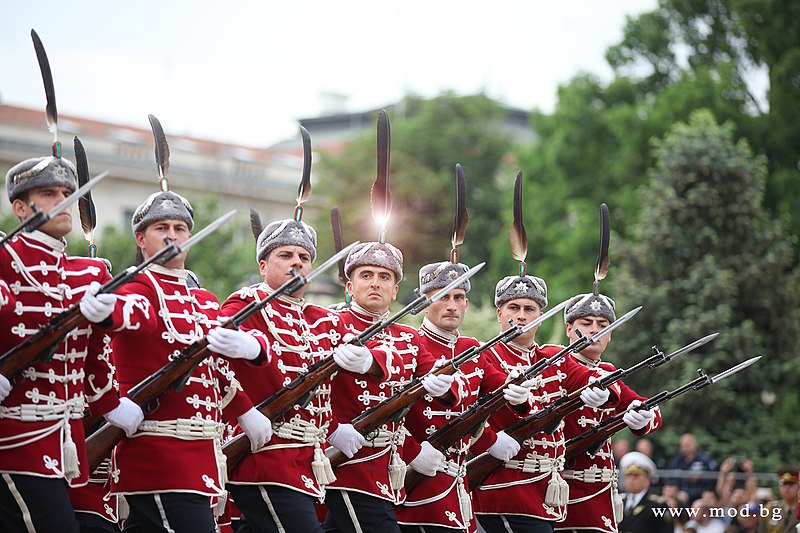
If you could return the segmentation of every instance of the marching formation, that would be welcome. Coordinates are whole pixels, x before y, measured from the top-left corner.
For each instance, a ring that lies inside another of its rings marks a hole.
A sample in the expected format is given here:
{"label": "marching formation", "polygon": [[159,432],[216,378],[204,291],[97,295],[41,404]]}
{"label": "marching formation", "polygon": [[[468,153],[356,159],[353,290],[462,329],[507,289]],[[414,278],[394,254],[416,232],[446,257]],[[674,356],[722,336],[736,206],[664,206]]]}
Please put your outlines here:
{"label": "marching formation", "polygon": [[[266,224],[251,210],[256,265],[263,281],[218,299],[184,266],[189,249],[230,218],[231,212],[197,232],[191,203],[169,187],[169,144],[157,119],[151,115],[159,188],[137,208],[130,223],[138,262],[114,275],[108,261],[95,257],[67,256],[65,238],[73,228],[71,206],[76,203],[87,239],[94,231],[94,209],[89,192],[104,176],[89,179],[84,150],[76,137],[76,164],[61,157],[53,83],[42,41],[31,31],[45,84],[48,123],[54,133],[53,154],[20,162],[6,173],[6,190],[19,226],[2,237],[0,256],[0,532],[152,531],[206,533],[222,530],[249,532],[484,532],[618,531],[624,512],[609,438],[626,427],[639,436],[658,430],[662,423],[659,405],[680,394],[714,383],[756,361],[756,357],[712,378],[704,374],[680,388],[645,398],[622,381],[633,372],[665,363],[710,341],[713,334],[667,356],[656,348],[634,367],[619,370],[606,359],[612,332],[634,316],[638,308],[618,317],[614,301],[599,290],[608,269],[608,209],[602,204],[600,249],[592,292],[577,295],[549,309],[547,281],[528,272],[521,173],[515,183],[511,250],[520,270],[495,283],[498,335],[485,342],[461,334],[470,289],[483,263],[470,267],[459,260],[468,222],[464,170],[456,164],[456,208],[449,259],[424,265],[413,278],[417,297],[397,313],[389,311],[406,274],[402,251],[388,241],[386,226],[391,213],[389,118],[381,111],[377,124],[377,178],[371,190],[372,211],[380,226],[377,240],[345,244],[339,233],[336,254],[317,267],[317,230],[303,220],[304,204],[311,194],[311,139],[301,127],[305,159],[294,214]],[[304,299],[312,279],[338,264],[347,304],[327,309]],[[541,323],[557,314],[563,318],[569,345],[542,345],[534,337]],[[419,330],[400,323],[405,316],[424,314]]]}

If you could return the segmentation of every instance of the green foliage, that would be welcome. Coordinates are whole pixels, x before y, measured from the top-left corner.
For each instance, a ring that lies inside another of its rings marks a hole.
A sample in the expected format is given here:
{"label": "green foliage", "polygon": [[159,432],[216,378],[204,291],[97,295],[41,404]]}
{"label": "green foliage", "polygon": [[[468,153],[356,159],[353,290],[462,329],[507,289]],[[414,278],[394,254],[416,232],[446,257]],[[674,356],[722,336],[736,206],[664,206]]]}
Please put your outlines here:
{"label": "green foliage", "polygon": [[[406,300],[417,283],[417,270],[425,263],[448,259],[455,206],[455,164],[460,163],[465,170],[470,218],[465,244],[460,247],[462,261],[472,264],[488,259],[491,245],[501,231],[501,199],[498,173],[509,146],[510,136],[501,128],[505,112],[494,102],[482,95],[459,97],[446,93],[431,101],[409,96],[391,114],[392,143],[390,184],[393,195],[393,206],[387,239],[404,253],[405,280],[401,286],[401,301]],[[318,229],[321,257],[332,253],[329,218],[330,207],[339,206],[345,242],[377,240],[379,229],[371,219],[369,194],[375,178],[376,139],[372,129],[350,143],[337,155],[328,155],[320,161],[319,183],[315,190],[316,205],[324,206],[314,224]],[[487,300],[494,284],[475,283],[472,297],[477,301]],[[482,280],[489,279],[486,271],[479,273]]]}
{"label": "green foliage", "polygon": [[[654,393],[663,388],[672,389],[694,378],[699,365],[711,376],[755,355],[765,356],[756,366],[699,392],[686,394],[667,405],[667,425],[675,433],[702,428],[716,440],[719,454],[731,454],[734,448],[755,458],[767,457],[770,450],[788,450],[800,427],[796,419],[787,419],[781,398],[797,400],[796,381],[799,376],[792,352],[800,329],[800,271],[792,265],[793,243],[780,223],[770,220],[761,206],[765,174],[764,158],[752,155],[746,141],[735,142],[732,124],[718,125],[708,110],[694,113],[688,123],[679,123],[655,146],[657,161],[650,185],[641,192],[642,215],[631,242],[621,247],[626,260],[617,275],[615,296],[622,307],[645,306],[634,320],[643,328],[628,328],[613,341],[621,363],[629,366],[641,357],[642,349],[656,342],[664,351],[673,350],[711,332],[720,332],[719,338],[699,351],[637,378],[640,393]],[[776,428],[771,419],[781,412],[786,426]]]}

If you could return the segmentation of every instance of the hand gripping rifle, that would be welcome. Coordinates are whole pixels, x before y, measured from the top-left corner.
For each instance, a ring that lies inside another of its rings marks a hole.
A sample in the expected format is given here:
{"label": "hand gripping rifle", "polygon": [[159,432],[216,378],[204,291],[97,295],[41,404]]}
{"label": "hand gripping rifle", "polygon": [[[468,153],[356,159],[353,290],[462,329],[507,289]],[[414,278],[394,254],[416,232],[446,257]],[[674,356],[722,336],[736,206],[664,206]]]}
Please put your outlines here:
{"label": "hand gripping rifle", "polygon": [[15,228],[0,239],[0,246],[3,246],[18,234],[24,231],[30,232],[34,231],[52,219],[60,213],[71,206],[79,199],[90,191],[109,175],[109,171],[105,171],[83,185],[55,206],[49,213],[45,213],[39,209],[32,202],[30,205],[34,213],[24,220]]}
{"label": "hand gripping rifle", "polygon": [[[310,366],[306,373],[298,376],[290,383],[260,403],[256,407],[273,422],[288,411],[295,404],[306,404],[316,387],[339,369],[331,354]],[[454,280],[431,298],[417,291],[417,297],[402,309],[386,319],[376,322],[348,343],[363,346],[368,340],[409,314],[417,314],[444,296],[473,275],[486,264],[480,263]],[[250,451],[250,444],[246,434],[240,434],[225,443],[222,449],[226,456],[228,474],[232,473]]]}
{"label": "hand gripping rifle", "polygon": [[[630,311],[589,339],[578,331],[580,337],[549,358],[539,360],[528,368],[522,373],[483,397],[479,398],[477,402],[445,425],[434,432],[427,440],[436,449],[444,453],[467,435],[476,435],[488,418],[507,403],[502,392],[512,383],[518,385],[540,374],[545,370],[558,362],[569,353],[580,352],[600,339],[633,317],[641,308],[641,306]],[[405,480],[405,487],[408,494],[426,476],[408,468]]]}
{"label": "hand gripping rifle", "polygon": [[[179,391],[184,387],[195,367],[212,354],[205,336],[182,350],[180,354],[159,370],[129,390],[126,396],[144,409],[151,412],[157,408],[157,400],[171,390]],[[230,329],[237,329],[247,320],[280,296],[286,294],[292,294],[315,278],[338,260],[340,255],[344,256],[359,242],[355,242],[321,265],[312,273],[305,277],[293,270],[291,278],[263,300],[254,300],[231,317],[221,326]],[[100,428],[87,438],[86,445],[90,471],[93,471],[110,451],[125,435],[124,430],[105,422]]]}
{"label": "hand gripping rifle", "polygon": [[[577,436],[566,441],[565,460],[569,462],[585,453],[596,454],[603,445],[607,439],[626,427],[623,417],[624,411],[602,421],[599,425],[589,429]],[[651,409],[676,397],[691,390],[699,390],[722,380],[757,362],[762,356],[755,356],[713,377],[709,377],[701,368],[697,370],[699,377],[672,391],[663,391],[644,401],[637,409]]]}
{"label": "hand gripping rifle", "polygon": [[[579,395],[587,385],[565,396],[561,397],[544,408],[514,423],[503,431],[520,443],[542,431],[552,435],[563,418],[581,408],[583,403]],[[657,346],[653,346],[653,354],[628,369],[617,369],[598,380],[594,385],[602,388],[606,388],[623,378],[627,377],[644,368],[653,369],[666,363],[705,344],[716,337],[719,333],[715,333],[697,340],[668,355],[659,350]],[[492,472],[505,463],[485,453],[475,458],[468,463],[467,470],[468,486],[473,489],[481,485]]]}
{"label": "hand gripping rifle", "polygon": [[[48,362],[65,336],[71,331],[88,320],[81,314],[79,304],[77,303],[56,316],[21,344],[9,350],[0,357],[0,373],[10,380],[14,378],[36,361]],[[140,264],[129,267],[118,274],[99,289],[98,293],[112,293],[130,281],[153,264],[163,264],[188,249],[229,219],[236,211],[229,211],[181,245],[165,240],[166,245],[155,254]],[[96,178],[86,184],[97,182]]]}

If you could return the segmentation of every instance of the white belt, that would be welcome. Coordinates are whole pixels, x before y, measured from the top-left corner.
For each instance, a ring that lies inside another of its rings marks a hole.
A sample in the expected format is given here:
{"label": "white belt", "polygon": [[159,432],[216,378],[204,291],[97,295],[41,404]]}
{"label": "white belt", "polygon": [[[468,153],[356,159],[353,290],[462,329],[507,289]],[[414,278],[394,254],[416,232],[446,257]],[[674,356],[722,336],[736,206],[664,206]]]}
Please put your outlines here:
{"label": "white belt", "polygon": [[454,478],[460,477],[464,477],[466,474],[466,465],[450,460],[445,459],[443,462],[441,462],[437,468],[437,472],[440,472]]}
{"label": "white belt", "polygon": [[69,400],[64,403],[49,405],[25,404],[14,407],[8,407],[0,406],[0,419],[11,419],[26,422],[51,421],[60,420],[65,418],[66,413],[70,419],[79,419],[83,418],[85,406],[84,400],[82,398],[78,400]]}
{"label": "white belt", "polygon": [[320,428],[309,422],[301,419],[279,423],[274,426],[274,435],[287,440],[293,440],[308,443],[321,443],[325,441],[327,429],[326,427]]}
{"label": "white belt", "polygon": [[521,470],[526,473],[547,472],[557,471],[563,469],[564,463],[564,457],[559,457],[558,459],[544,458],[527,458],[523,460],[510,460],[504,463],[505,468],[516,470]]}
{"label": "white belt", "polygon": [[607,483],[613,481],[616,476],[616,470],[604,468],[600,469],[596,468],[576,471],[572,470],[564,470],[562,473],[562,478],[567,479],[582,481],[586,483]]}
{"label": "white belt", "polygon": [[221,440],[224,430],[224,424],[212,420],[179,418],[175,420],[162,421],[146,420],[140,425],[138,433],[153,433],[167,435],[187,439],[208,439],[213,438]]}
{"label": "white belt", "polygon": [[404,442],[406,435],[404,430],[394,431],[390,431],[385,429],[381,429],[369,436],[372,437],[365,442],[364,447],[369,447],[378,448],[387,447],[391,445],[401,446]]}

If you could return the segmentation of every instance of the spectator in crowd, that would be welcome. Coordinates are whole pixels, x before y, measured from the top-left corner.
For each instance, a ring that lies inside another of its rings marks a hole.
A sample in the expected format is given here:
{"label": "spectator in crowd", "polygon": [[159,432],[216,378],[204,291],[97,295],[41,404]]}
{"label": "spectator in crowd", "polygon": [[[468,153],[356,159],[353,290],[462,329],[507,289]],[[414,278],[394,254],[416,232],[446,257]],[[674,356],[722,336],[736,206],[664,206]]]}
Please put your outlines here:
{"label": "spectator in crowd", "polygon": [[667,470],[683,470],[682,474],[665,482],[665,484],[677,484],[679,489],[687,492],[690,501],[694,501],[701,497],[704,489],[714,490],[715,478],[708,475],[708,472],[717,472],[717,462],[706,453],[698,451],[697,443],[693,434],[686,433],[681,436],[679,444],[680,451],[667,463]]}
{"label": "spectator in crowd", "polygon": [[715,516],[717,514],[711,511],[712,507],[705,501],[701,499],[696,499],[692,506],[694,513],[693,518],[686,523],[686,528],[694,528],[697,533],[724,533],[725,525],[720,519]]}
{"label": "spectator in crowd", "polygon": [[797,514],[798,506],[798,478],[797,471],[789,465],[782,465],[777,472],[780,495],[780,499],[769,502],[766,507],[770,513],[760,517],[758,528],[758,533],[796,533],[799,523]]}
{"label": "spectator in crowd", "polygon": [[728,524],[733,523],[734,513],[727,510],[737,509],[748,502],[756,500],[757,483],[753,471],[753,464],[750,459],[741,457],[729,457],[721,463],[716,485],[716,492],[719,498],[719,506],[725,510],[723,520]]}

